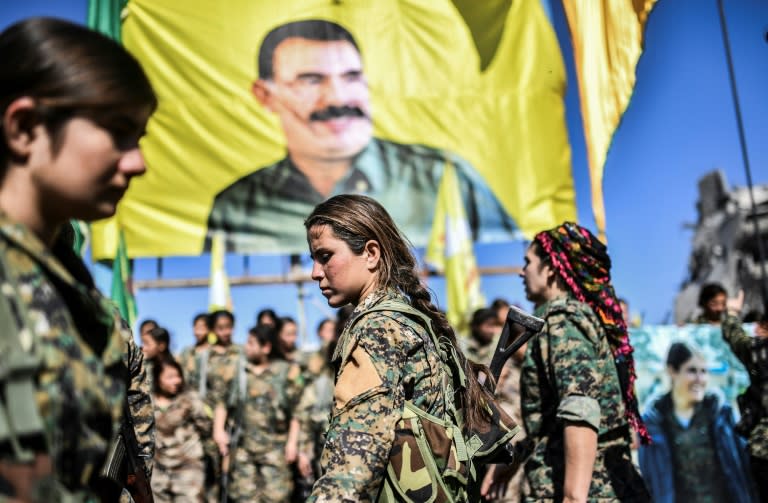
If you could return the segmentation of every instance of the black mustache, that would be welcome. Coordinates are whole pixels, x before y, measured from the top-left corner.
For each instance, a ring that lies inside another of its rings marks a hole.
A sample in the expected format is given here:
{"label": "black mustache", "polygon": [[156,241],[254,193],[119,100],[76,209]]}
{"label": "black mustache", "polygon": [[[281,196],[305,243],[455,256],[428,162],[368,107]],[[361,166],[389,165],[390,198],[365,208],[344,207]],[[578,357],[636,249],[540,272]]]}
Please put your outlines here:
{"label": "black mustache", "polygon": [[324,121],[344,117],[358,117],[367,118],[367,116],[361,108],[354,106],[349,106],[346,105],[342,106],[330,106],[322,110],[311,113],[309,117],[310,121]]}

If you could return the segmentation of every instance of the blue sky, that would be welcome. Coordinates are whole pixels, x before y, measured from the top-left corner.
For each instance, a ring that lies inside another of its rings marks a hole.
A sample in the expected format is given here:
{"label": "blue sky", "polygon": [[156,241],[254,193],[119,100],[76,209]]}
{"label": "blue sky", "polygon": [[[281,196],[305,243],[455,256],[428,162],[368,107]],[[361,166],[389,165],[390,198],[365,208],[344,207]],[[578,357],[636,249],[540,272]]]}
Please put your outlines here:
{"label": "blue sky", "polygon": [[[632,311],[643,315],[646,323],[670,322],[674,298],[686,274],[692,233],[684,224],[696,222],[697,179],[713,169],[722,169],[731,185],[746,184],[729,84],[716,0],[659,0],[647,24],[645,51],[639,63],[635,93],[615,137],[606,163],[604,184],[609,250],[613,260],[613,280],[619,295],[629,299]],[[768,3],[763,0],[724,0],[754,183],[768,183],[768,56]],[[588,171],[570,41],[561,5],[554,1],[553,17],[568,71],[567,112],[579,222],[595,231],[591,208]],[[207,309],[207,289],[139,291],[137,298],[140,319],[153,317],[169,328],[175,337],[174,347],[186,345],[191,339],[191,319],[195,313]],[[258,309],[269,305],[282,314],[298,317],[297,287],[293,285],[265,287],[236,287],[232,292],[238,323],[235,340],[242,340]],[[30,15],[54,15],[85,23],[86,0],[27,0],[0,2],[0,28]],[[477,246],[478,263],[484,266],[521,264],[524,248],[520,242]],[[527,307],[519,278],[509,276],[483,277],[483,289],[488,300],[501,296]],[[206,276],[209,270],[208,257],[165,259],[162,276],[170,278]],[[305,284],[305,309],[310,340],[319,319],[331,313],[314,285]],[[250,257],[250,274],[274,274],[288,271],[287,257]],[[136,278],[157,277],[156,260],[138,260]],[[229,275],[243,273],[243,257],[227,257]],[[430,285],[444,306],[444,282],[431,278]],[[97,268],[97,282],[108,287],[110,275]]]}

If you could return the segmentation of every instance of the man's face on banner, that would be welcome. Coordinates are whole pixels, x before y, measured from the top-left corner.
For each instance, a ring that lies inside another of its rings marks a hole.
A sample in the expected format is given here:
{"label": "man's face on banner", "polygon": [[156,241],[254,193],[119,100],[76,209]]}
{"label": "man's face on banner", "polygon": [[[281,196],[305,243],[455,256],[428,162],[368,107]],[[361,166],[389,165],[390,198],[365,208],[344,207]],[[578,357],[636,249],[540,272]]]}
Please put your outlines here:
{"label": "man's face on banner", "polygon": [[346,41],[316,41],[299,38],[290,38],[279,44],[274,52],[273,63],[273,80],[259,80],[253,84],[253,91],[259,101],[268,109],[279,116],[286,136],[287,146],[292,157],[302,157],[317,160],[342,160],[353,156],[362,150],[370,140],[372,132],[368,86],[363,71],[360,55],[353,45]]}

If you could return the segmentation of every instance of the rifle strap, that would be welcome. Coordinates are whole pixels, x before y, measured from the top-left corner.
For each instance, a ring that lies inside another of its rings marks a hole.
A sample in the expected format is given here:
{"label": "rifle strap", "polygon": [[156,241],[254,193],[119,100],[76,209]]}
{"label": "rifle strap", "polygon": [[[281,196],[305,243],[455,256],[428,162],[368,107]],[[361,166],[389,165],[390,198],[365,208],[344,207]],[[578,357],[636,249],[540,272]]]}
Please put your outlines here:
{"label": "rifle strap", "polygon": [[197,360],[198,358],[199,372],[198,393],[200,398],[203,399],[207,392],[207,378],[209,354],[209,348],[205,348],[200,354],[194,354],[194,347],[192,350],[194,355]]}

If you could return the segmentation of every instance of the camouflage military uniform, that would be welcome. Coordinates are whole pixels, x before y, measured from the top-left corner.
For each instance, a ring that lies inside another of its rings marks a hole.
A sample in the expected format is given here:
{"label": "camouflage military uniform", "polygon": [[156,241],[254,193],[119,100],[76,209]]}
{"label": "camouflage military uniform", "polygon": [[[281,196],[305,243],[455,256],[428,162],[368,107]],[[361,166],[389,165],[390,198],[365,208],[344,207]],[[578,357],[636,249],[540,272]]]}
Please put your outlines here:
{"label": "camouflage military uniform", "polygon": [[333,405],[333,390],[334,386],[332,369],[328,368],[327,371],[323,371],[313,376],[305,385],[295,412],[295,417],[299,420],[301,427],[299,441],[299,450],[311,460],[315,477],[320,475],[319,461],[325,441],[325,434],[330,423],[330,416]]}
{"label": "camouflage military uniform", "polygon": [[157,445],[156,466],[152,482],[154,498],[157,503],[179,501],[202,502],[204,494],[204,472],[202,438],[211,433],[211,419],[206,413],[202,402],[195,392],[190,390],[182,393],[165,408],[156,407],[155,414],[157,429]]}
{"label": "camouflage military uniform", "polygon": [[271,251],[285,251],[305,252],[306,238],[303,222],[316,205],[333,195],[349,193],[363,194],[374,198],[386,208],[400,228],[416,245],[425,245],[430,233],[438,189],[446,164],[451,163],[455,168],[469,221],[476,238],[491,240],[508,239],[515,234],[515,225],[480,174],[468,163],[454,154],[422,145],[406,145],[373,138],[367,146],[353,158],[351,170],[333,189],[333,193],[327,196],[319,194],[288,156],[270,166],[260,168],[236,181],[216,196],[208,221],[208,234],[205,247],[210,250],[211,237],[216,230],[226,230],[227,250],[236,252]]}
{"label": "camouflage military uniform", "polygon": [[186,386],[197,391],[200,397],[204,398],[207,394],[208,364],[209,362],[210,348],[206,347],[198,351],[198,346],[191,346],[186,348],[178,355],[177,360],[182,368]]}
{"label": "camouflage military uniform", "polygon": [[139,452],[146,469],[148,480],[151,476],[155,449],[155,418],[151,395],[152,391],[149,377],[144,363],[143,354],[140,348],[136,345],[130,329],[126,326],[123,331],[123,337],[127,345],[127,351],[124,356],[124,362],[129,371],[130,379],[127,392],[128,407],[130,411],[136,439],[139,445]]}
{"label": "camouflage military uniform", "polygon": [[[42,421],[43,439],[35,435],[21,446],[37,452],[47,452],[51,457],[53,478],[44,482],[57,486],[49,492],[42,486],[35,487],[39,501],[61,501],[63,491],[85,498],[92,495],[95,483],[109,446],[120,424],[126,393],[126,370],[122,360],[125,346],[120,330],[120,321],[114,317],[112,304],[99,294],[86,268],[69,244],[59,240],[50,251],[25,227],[11,222],[0,213],[0,248],[3,313],[1,321],[6,339],[0,357],[8,359],[2,367],[19,365],[21,355],[13,350],[16,346],[22,354],[31,354],[40,359],[31,369],[33,373],[34,395],[23,397],[33,401]],[[19,458],[6,440],[0,453],[5,464]],[[8,482],[0,479],[0,501],[10,496]],[[7,395],[2,399],[16,402],[3,404],[20,411],[19,398]],[[8,374],[6,383],[13,381],[13,376]],[[8,342],[15,336],[17,343]]]}
{"label": "camouflage military uniform", "polygon": [[229,493],[231,500],[246,502],[287,502],[293,487],[291,470],[285,459],[285,446],[290,422],[303,385],[300,369],[297,365],[281,360],[275,360],[259,374],[249,362],[245,367],[245,390],[241,390],[240,377],[233,380],[229,403],[232,419],[240,422],[242,433],[234,454]]}
{"label": "camouflage military uniform", "polygon": [[488,343],[483,343],[471,335],[463,339],[462,349],[465,355],[468,359],[486,366],[490,364],[498,339],[496,338],[492,341]]}
{"label": "camouflage military uniform", "polygon": [[[391,450],[395,439],[395,426],[402,417],[406,399],[436,417],[444,417],[443,374],[435,369],[443,368],[438,353],[429,336],[419,324],[399,312],[382,311],[363,314],[361,320],[343,331],[333,359],[338,370],[334,406],[321,461],[325,473],[315,483],[309,502],[375,502],[382,485]],[[368,355],[379,384],[355,396],[347,396],[342,384],[345,368],[362,351]],[[383,291],[371,295],[354,310],[353,317],[385,300],[394,300],[407,303],[406,299],[393,291]]]}
{"label": "camouflage military uniform", "polygon": [[544,318],[546,323],[540,334],[529,342],[521,373],[522,413],[527,434],[537,443],[535,449],[524,468],[530,487],[530,493],[526,495],[526,501],[562,501],[565,469],[563,430],[565,422],[588,425],[598,432],[597,454],[588,499],[592,501],[650,501],[649,497],[637,470],[632,463],[629,450],[630,435],[617,373],[610,347],[599,321],[587,304],[566,297],[547,302],[537,310],[537,315]]}
{"label": "camouflage military uniform", "polygon": [[[226,406],[231,386],[236,374],[239,363],[242,358],[242,348],[234,343],[224,348],[217,346],[212,346],[208,352],[207,393],[202,398],[205,405],[212,415],[218,404]],[[208,501],[214,503],[218,502],[219,483],[221,476],[221,456],[211,434],[204,441],[204,448],[207,459],[207,487]]]}
{"label": "camouflage military uniform", "polygon": [[[743,326],[738,317],[728,315],[722,325],[723,336],[736,356],[746,367],[753,382],[758,382],[762,387],[762,406],[764,411],[768,411],[768,376],[761,374],[753,355],[756,349],[756,340],[745,333]],[[768,460],[768,415],[764,415],[750,433],[748,441],[748,449],[751,456],[764,460]]]}
{"label": "camouflage military uniform", "polygon": [[[522,362],[518,361],[514,355],[507,362],[500,377],[496,390],[496,395],[502,408],[512,417],[517,424],[523,424],[521,407],[520,386],[520,379],[522,366]],[[522,469],[518,469],[516,473],[508,483],[505,496],[493,501],[508,503],[517,503],[521,501],[522,488],[524,484],[524,474]],[[525,438],[525,434],[521,432],[514,440],[518,442]]]}

